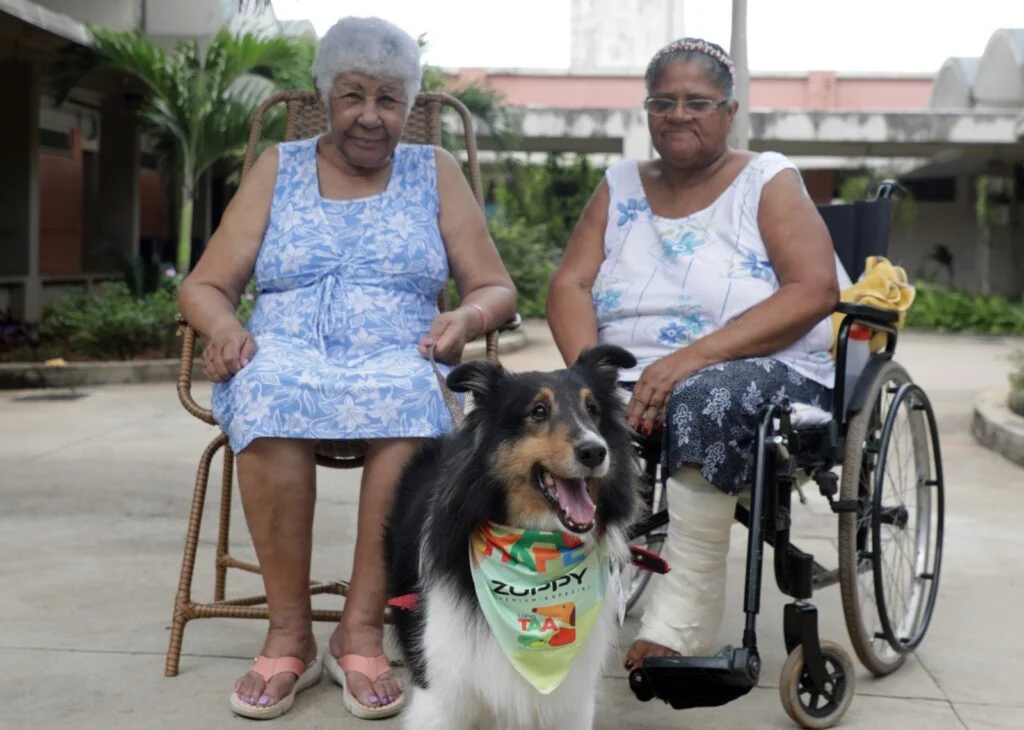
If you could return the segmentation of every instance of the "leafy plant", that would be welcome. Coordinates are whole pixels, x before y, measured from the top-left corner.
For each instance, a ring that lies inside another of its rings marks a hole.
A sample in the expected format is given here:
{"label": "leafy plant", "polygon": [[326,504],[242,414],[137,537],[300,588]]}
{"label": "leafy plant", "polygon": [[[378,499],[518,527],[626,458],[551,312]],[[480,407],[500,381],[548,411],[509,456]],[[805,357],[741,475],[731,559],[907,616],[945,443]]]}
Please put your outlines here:
{"label": "leafy plant", "polygon": [[[177,336],[174,316],[177,312],[177,296],[183,276],[170,267],[160,270],[159,280],[153,289],[140,295],[134,292],[129,281],[107,283],[94,292],[77,290],[60,297],[44,311],[39,327],[40,350],[51,356],[74,360],[86,358],[130,360],[141,357],[168,358],[178,356],[180,345]],[[244,326],[252,313],[256,300],[254,281],[250,281],[242,294],[236,313]]]}
{"label": "leafy plant", "polygon": [[140,356],[172,357],[175,349],[175,333],[173,316],[176,311],[176,296],[170,288],[164,287],[141,299],[134,297],[125,282],[105,283],[98,294],[76,293],[62,298],[44,315],[40,325],[40,335],[43,340],[60,344],[67,355],[128,360]]}
{"label": "leafy plant", "polygon": [[973,332],[996,335],[1024,334],[1024,301],[1012,301],[1000,296],[973,295],[919,281],[915,283],[916,294],[914,303],[907,314],[906,326],[952,332]]}
{"label": "leafy plant", "polygon": [[[493,218],[489,223],[490,232],[500,255],[518,291],[517,312],[524,317],[544,317],[546,300],[549,282],[557,264],[558,252],[551,246],[547,229],[542,225],[532,225],[520,219],[507,222]],[[448,290],[449,306],[453,308],[458,306],[460,300],[454,281],[450,281]]]}
{"label": "leafy plant", "polygon": [[198,41],[179,41],[170,52],[139,33],[91,27],[95,48],[58,65],[54,92],[59,102],[87,75],[99,69],[112,68],[129,73],[144,84],[148,92],[139,113],[145,129],[153,139],[165,167],[179,190],[179,239],[176,260],[177,270],[187,273],[191,264],[192,225],[195,189],[200,177],[213,165],[245,147],[253,114],[260,103],[278,88],[275,82],[292,83],[297,77],[297,70],[309,57],[309,40],[278,36],[266,37],[220,29],[201,52]]}
{"label": "leafy plant", "polygon": [[566,155],[550,154],[544,165],[529,165],[512,160],[506,161],[500,170],[503,180],[495,188],[495,200],[500,216],[506,220],[522,220],[529,226],[546,226],[550,245],[559,253],[563,251],[583,209],[604,174],[603,170],[592,166],[585,155],[576,155],[567,162]]}

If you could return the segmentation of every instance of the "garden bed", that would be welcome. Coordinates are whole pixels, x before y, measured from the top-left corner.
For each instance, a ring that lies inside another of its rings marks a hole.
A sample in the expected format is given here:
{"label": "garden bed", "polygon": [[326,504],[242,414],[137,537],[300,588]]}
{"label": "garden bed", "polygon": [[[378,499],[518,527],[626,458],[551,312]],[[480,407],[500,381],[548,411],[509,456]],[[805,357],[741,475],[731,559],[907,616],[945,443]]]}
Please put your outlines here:
{"label": "garden bed", "polygon": [[[0,390],[43,388],[72,388],[101,385],[153,383],[158,382],[173,382],[177,379],[180,366],[180,358],[140,358],[128,360],[106,361],[87,359],[66,362],[56,365],[48,365],[43,362],[0,362]],[[528,342],[522,330],[500,333],[499,340],[499,354],[505,354],[521,350]],[[482,339],[467,344],[464,353],[464,360],[479,359],[486,355],[486,342]],[[193,369],[193,380],[197,382],[207,380],[196,358]]]}
{"label": "garden bed", "polygon": [[971,430],[973,436],[978,443],[1019,465],[1024,466],[1024,416],[1019,415],[1010,410],[1008,402],[1008,392],[1004,388],[986,392],[975,402]]}

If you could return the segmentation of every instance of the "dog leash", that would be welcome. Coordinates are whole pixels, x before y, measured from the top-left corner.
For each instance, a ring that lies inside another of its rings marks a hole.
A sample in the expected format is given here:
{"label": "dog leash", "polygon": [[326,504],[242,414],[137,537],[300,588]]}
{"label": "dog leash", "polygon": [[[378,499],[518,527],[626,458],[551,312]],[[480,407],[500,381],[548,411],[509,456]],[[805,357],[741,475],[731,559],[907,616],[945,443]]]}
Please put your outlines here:
{"label": "dog leash", "polygon": [[460,422],[464,417],[464,413],[454,393],[447,387],[445,378],[438,367],[435,358],[435,345],[431,344],[428,350],[429,359],[443,397],[453,419],[456,423]]}

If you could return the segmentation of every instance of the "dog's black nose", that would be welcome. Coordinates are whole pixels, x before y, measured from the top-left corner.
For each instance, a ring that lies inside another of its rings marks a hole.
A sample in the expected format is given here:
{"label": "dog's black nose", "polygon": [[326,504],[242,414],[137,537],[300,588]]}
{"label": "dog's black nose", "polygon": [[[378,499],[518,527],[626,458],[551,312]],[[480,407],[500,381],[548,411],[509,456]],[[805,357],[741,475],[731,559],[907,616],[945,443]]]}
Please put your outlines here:
{"label": "dog's black nose", "polygon": [[602,464],[607,454],[607,450],[605,446],[601,444],[591,442],[582,444],[575,447],[575,454],[578,461],[587,467],[594,468]]}

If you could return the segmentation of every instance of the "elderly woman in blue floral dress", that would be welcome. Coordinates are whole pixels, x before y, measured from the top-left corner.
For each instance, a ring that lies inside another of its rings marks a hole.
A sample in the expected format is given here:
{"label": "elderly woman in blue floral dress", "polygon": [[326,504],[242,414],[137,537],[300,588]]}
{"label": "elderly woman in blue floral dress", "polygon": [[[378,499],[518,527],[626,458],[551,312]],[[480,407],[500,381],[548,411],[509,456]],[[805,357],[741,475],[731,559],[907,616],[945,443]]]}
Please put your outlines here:
{"label": "elderly woman in blue floral dress", "polygon": [[[466,343],[514,316],[516,291],[487,231],[485,220],[456,160],[439,147],[399,143],[422,79],[418,43],[394,25],[375,18],[344,18],[322,37],[313,66],[314,83],[329,116],[329,133],[316,138],[277,145],[263,153],[244,180],[203,255],[181,288],[181,311],[207,342],[202,366],[214,382],[213,411],[236,453],[242,502],[265,584],[270,617],[267,638],[253,666],[236,684],[229,701],[236,714],[262,719],[287,712],[297,692],[318,680],[324,667],[342,685],[344,707],[360,718],[393,716],[404,704],[404,692],[383,654],[382,632],[386,595],[381,528],[401,469],[421,439],[443,433],[453,426],[426,354],[431,345],[444,373],[459,359]],[[317,440],[362,439],[369,443],[362,480],[353,571],[343,616],[321,657],[312,632],[309,584],[315,489],[314,447]],[[259,293],[248,327],[242,327],[234,312],[244,287],[254,272]],[[435,303],[452,273],[462,300],[458,309],[440,314]]]}
{"label": "elderly woman in blue floral dress", "polygon": [[583,348],[602,342],[624,346],[637,357],[638,365],[621,376],[631,393],[627,414],[631,426],[647,434],[663,424],[669,524],[664,554],[673,570],[654,579],[652,595],[637,637],[623,662],[630,670],[649,656],[712,654],[722,614],[731,526],[739,493],[749,485],[758,408],[781,398],[822,407],[829,406],[834,376],[830,314],[837,303],[841,284],[850,284],[834,252],[828,230],[807,193],[795,165],[780,153],[731,150],[726,139],[736,111],[732,62],[720,46],[688,37],[665,47],[653,56],[646,73],[648,127],[658,158],[649,161],[623,160],[610,167],[584,210],[551,286],[548,304],[549,323],[564,359],[571,364]]}

